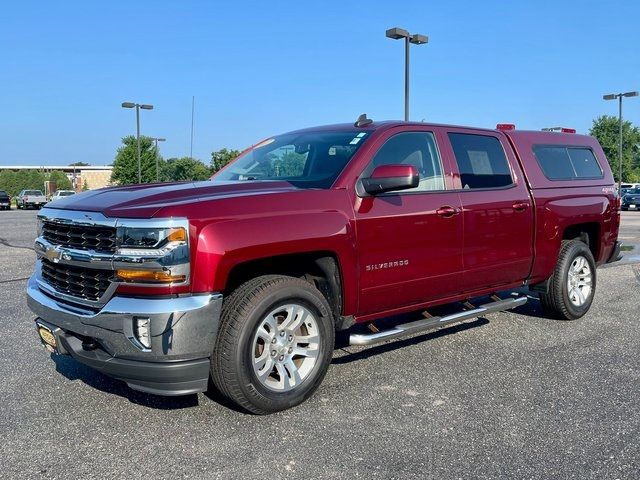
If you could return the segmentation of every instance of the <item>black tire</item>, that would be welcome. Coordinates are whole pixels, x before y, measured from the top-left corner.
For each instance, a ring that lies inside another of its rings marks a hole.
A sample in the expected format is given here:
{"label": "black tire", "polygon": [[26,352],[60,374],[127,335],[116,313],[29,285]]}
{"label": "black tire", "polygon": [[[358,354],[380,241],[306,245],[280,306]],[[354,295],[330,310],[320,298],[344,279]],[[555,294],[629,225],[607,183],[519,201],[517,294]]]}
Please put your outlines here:
{"label": "black tire", "polygon": [[[321,292],[308,282],[298,278],[276,275],[268,275],[255,278],[239,286],[223,303],[220,326],[211,361],[211,376],[214,384],[222,395],[239,406],[254,414],[269,414],[293,407],[303,402],[313,394],[323,380],[332,358],[335,339],[335,328],[330,306]],[[293,303],[303,306],[314,316],[319,338],[318,354],[315,364],[299,384],[288,391],[275,391],[262,384],[254,371],[253,362],[255,345],[254,336],[268,314],[282,305]]]}
{"label": "black tire", "polygon": [[[592,303],[596,288],[597,278],[595,261],[589,247],[583,242],[578,240],[563,241],[554,272],[550,278],[547,293],[540,293],[540,299],[543,309],[550,317],[565,320],[575,320],[586,314]],[[576,305],[570,300],[568,283],[569,279],[569,271],[573,263],[579,257],[584,258],[590,270],[591,278],[591,286],[589,294],[585,296],[585,301],[580,305]]]}

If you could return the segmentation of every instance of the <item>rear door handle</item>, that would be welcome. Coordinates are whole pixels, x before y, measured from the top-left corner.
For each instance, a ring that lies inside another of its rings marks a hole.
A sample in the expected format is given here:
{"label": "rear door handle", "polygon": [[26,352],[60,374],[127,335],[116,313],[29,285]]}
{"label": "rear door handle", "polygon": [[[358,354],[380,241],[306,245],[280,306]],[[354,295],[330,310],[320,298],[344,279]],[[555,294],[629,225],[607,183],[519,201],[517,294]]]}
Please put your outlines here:
{"label": "rear door handle", "polygon": [[460,209],[450,206],[443,206],[436,210],[436,214],[442,217],[449,218],[460,213]]}
{"label": "rear door handle", "polygon": [[530,203],[527,201],[517,201],[519,202],[515,202],[512,206],[515,211],[523,211],[530,207]]}

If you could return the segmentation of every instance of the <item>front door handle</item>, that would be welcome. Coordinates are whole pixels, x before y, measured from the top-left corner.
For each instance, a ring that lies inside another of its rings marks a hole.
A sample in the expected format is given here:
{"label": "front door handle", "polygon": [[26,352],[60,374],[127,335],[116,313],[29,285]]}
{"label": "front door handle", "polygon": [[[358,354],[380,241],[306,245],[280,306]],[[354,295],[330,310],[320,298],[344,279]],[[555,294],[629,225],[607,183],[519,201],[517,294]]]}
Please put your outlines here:
{"label": "front door handle", "polygon": [[460,213],[460,209],[450,206],[442,206],[436,210],[436,214],[442,217],[449,218]]}
{"label": "front door handle", "polygon": [[512,206],[515,211],[523,211],[530,207],[530,203],[527,201],[517,201],[519,202],[515,202]]}

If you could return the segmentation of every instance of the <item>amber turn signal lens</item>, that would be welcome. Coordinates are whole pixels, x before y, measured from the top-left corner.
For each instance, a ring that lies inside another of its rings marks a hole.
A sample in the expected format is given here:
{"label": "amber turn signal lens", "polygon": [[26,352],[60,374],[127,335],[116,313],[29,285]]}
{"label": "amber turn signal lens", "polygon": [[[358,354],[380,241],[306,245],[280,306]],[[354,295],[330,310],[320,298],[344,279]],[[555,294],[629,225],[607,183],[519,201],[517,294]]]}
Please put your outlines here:
{"label": "amber turn signal lens", "polygon": [[186,277],[185,275],[172,275],[169,273],[162,271],[129,270],[117,270],[116,273],[117,277],[128,282],[155,283],[166,283],[181,282],[185,281]]}
{"label": "amber turn signal lens", "polygon": [[167,241],[172,242],[182,241],[186,241],[187,239],[186,230],[183,228],[173,228],[167,237]]}

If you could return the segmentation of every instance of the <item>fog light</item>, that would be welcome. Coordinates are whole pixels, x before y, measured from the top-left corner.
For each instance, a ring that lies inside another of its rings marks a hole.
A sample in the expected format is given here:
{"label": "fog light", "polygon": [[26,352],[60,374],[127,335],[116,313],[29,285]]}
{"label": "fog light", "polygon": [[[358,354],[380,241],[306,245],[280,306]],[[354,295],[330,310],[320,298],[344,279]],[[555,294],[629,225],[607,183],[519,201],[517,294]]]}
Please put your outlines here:
{"label": "fog light", "polygon": [[150,318],[140,318],[134,317],[134,333],[137,340],[146,348],[151,349],[150,323]]}

